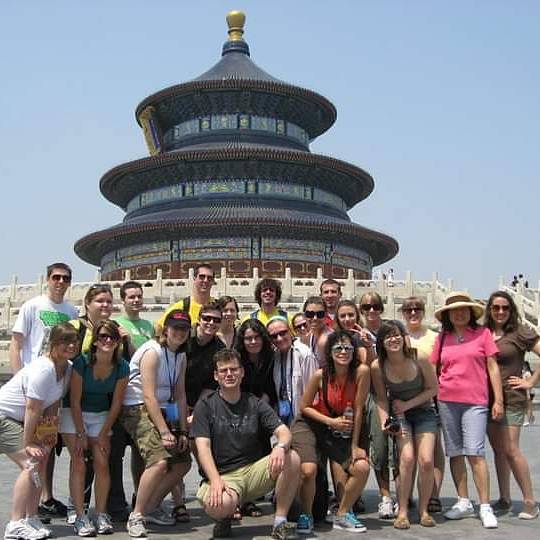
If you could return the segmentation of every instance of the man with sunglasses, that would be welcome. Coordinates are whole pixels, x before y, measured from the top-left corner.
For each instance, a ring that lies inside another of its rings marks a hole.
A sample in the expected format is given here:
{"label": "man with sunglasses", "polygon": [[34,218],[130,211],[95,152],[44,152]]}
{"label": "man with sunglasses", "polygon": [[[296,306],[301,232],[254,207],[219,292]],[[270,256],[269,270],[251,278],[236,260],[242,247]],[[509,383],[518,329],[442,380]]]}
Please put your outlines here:
{"label": "man with sunglasses", "polygon": [[[241,384],[244,374],[239,353],[230,349],[223,349],[215,355],[213,361],[213,376],[219,387],[217,391],[201,398],[196,405],[191,433],[194,438],[204,479],[196,495],[210,517],[216,520],[213,533],[214,538],[232,537],[230,517],[238,505],[245,501],[254,500],[275,488],[276,509],[271,537],[280,540],[296,538],[294,525],[287,523],[287,515],[296,493],[299,476],[299,457],[291,448],[291,433],[266,402],[249,393],[241,392]],[[269,439],[272,434],[277,441],[270,454],[262,440]]]}
{"label": "man with sunglasses", "polygon": [[294,417],[300,412],[300,399],[312,374],[318,369],[318,362],[310,348],[299,341],[293,339],[288,320],[284,317],[277,316],[270,319],[267,325],[267,329],[276,351],[274,355],[274,368],[273,375],[278,397],[278,412],[281,419],[286,425],[290,425]]}
{"label": "man with sunglasses", "polygon": [[215,276],[213,268],[208,263],[201,263],[195,268],[194,275],[194,279],[191,294],[175,303],[171,304],[156,323],[156,331],[158,335],[161,333],[164,321],[168,314],[173,310],[181,310],[189,313],[191,319],[194,323],[199,320],[199,316],[201,307],[215,301],[210,295],[211,289],[215,282]]}
{"label": "man with sunglasses", "polygon": [[[46,270],[47,284],[47,290],[45,294],[32,298],[23,304],[12,331],[9,354],[11,368],[14,374],[30,363],[47,350],[50,333],[53,327],[62,322],[67,322],[78,317],[77,309],[69,303],[64,301],[64,296],[71,283],[72,275],[71,269],[66,263],[59,262],[49,265]],[[52,496],[53,483],[54,453],[51,453],[43,485],[42,502],[39,509],[42,517],[53,516],[65,517],[67,511],[66,506]]]}
{"label": "man with sunglasses", "polygon": [[226,346],[217,335],[222,319],[222,312],[220,307],[216,302],[201,307],[196,327],[192,329],[190,337],[186,345],[187,360],[186,379],[186,391],[188,407],[192,410],[200,397],[216,389],[217,385],[213,375],[213,356]]}

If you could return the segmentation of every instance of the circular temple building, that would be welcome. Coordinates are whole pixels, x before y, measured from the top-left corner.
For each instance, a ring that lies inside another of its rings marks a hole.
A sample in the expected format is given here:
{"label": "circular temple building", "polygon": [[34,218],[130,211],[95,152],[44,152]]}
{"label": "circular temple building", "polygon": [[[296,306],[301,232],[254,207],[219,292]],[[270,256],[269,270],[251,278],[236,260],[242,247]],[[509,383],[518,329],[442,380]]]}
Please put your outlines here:
{"label": "circular temple building", "polygon": [[248,44],[243,39],[244,14],[232,11],[227,17],[229,38],[224,44],[220,61],[208,71],[191,81],[165,89],[146,98],[136,109],[136,118],[144,133],[151,156],[115,167],[102,177],[99,187],[103,195],[126,212],[123,223],[88,235],[75,242],[75,251],[85,261],[102,268],[102,280],[122,279],[129,268],[132,278],[153,279],[158,268],[166,278],[187,277],[189,268],[202,261],[211,263],[217,272],[224,267],[229,277],[246,277],[257,267],[261,275],[279,277],[289,268],[293,276],[313,277],[321,267],[325,277],[343,278],[351,268],[356,278],[370,277],[372,267],[393,258],[399,249],[393,238],[350,222],[347,211],[371,194],[374,184],[372,177],[362,169],[346,162],[310,152],[309,143],[330,128],[336,119],[336,109],[326,98],[312,91],[286,83],[269,75],[251,60]]}

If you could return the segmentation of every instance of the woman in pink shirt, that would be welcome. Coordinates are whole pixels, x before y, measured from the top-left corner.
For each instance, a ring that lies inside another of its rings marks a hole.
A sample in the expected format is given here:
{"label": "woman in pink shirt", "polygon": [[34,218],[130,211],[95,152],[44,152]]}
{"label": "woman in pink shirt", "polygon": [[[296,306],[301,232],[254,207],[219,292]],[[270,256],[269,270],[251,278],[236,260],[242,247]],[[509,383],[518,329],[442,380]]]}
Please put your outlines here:
{"label": "woman in pink shirt", "polygon": [[485,457],[485,439],[488,416],[490,412],[488,406],[488,384],[492,387],[495,400],[491,410],[491,418],[496,419],[501,418],[503,413],[503,401],[501,379],[496,357],[498,350],[489,330],[478,325],[477,320],[483,315],[484,307],[473,301],[466,292],[452,292],[447,297],[444,306],[435,311],[435,316],[442,324],[442,331],[436,341],[431,360],[435,366],[439,381],[438,404],[445,444],[446,455],[450,457],[450,467],[458,495],[457,503],[444,515],[448,520],[474,516],[474,509],[468,494],[465,455],[471,467],[480,502],[479,514],[484,528],[497,528],[497,520],[489,503],[489,475]]}

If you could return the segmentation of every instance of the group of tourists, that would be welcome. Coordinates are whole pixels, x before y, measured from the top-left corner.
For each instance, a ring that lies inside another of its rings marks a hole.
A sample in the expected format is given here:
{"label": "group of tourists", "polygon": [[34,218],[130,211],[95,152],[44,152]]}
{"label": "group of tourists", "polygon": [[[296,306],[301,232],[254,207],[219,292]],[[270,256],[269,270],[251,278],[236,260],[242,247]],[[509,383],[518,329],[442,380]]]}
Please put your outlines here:
{"label": "group of tourists", "polygon": [[[72,280],[71,268],[62,262],[47,267],[47,292],[23,304],[14,327],[9,355],[13,376],[0,390],[0,451],[17,464],[21,471],[14,485],[11,515],[3,536],[7,540],[41,540],[51,536],[50,517],[64,516],[80,537],[113,533],[113,522],[124,522],[131,538],[147,537],[149,526],[190,522],[182,480],[196,461],[202,479],[196,497],[214,522],[214,538],[232,536],[232,521],[263,514],[256,501],[271,493],[275,506],[272,538],[286,539],[313,533],[316,522],[326,519],[334,529],[355,533],[367,531],[359,516],[366,510],[362,495],[372,468],[379,488],[378,515],[398,529],[410,529],[414,486],[417,476],[419,525],[436,527],[433,515],[443,511],[440,495],[447,455],[457,495],[456,503],[445,511],[444,518],[454,520],[477,515],[468,493],[467,462],[471,469],[479,500],[478,515],[485,529],[498,527],[496,514],[511,511],[510,474],[514,476],[524,497],[518,518],[533,519],[539,516],[527,460],[519,446],[520,431],[530,415],[530,391],[540,380],[540,368],[531,374],[525,355],[530,351],[540,355],[539,335],[522,323],[512,297],[504,291],[493,292],[485,307],[463,292],[451,292],[434,316],[442,325],[439,333],[423,325],[425,305],[421,298],[409,297],[400,306],[403,321],[383,319],[383,299],[374,291],[364,293],[358,303],[342,297],[339,281],[325,279],[318,294],[307,298],[300,313],[290,314],[280,307],[281,286],[278,280],[263,277],[253,293],[259,307],[240,321],[238,304],[234,297],[211,298],[215,270],[205,263],[196,267],[191,294],[168,308],[154,325],[140,316],[144,309],[142,284],[127,280],[119,290],[124,313],[113,316],[113,293],[107,284],[94,284],[85,293],[83,315],[63,299]],[[68,505],[53,497],[54,458],[64,447],[70,456]],[[493,449],[500,496],[493,506],[489,500],[489,474],[485,456],[486,433]],[[128,502],[124,488],[123,463],[126,446],[130,446],[133,498]],[[174,507],[163,504],[170,493]]]}

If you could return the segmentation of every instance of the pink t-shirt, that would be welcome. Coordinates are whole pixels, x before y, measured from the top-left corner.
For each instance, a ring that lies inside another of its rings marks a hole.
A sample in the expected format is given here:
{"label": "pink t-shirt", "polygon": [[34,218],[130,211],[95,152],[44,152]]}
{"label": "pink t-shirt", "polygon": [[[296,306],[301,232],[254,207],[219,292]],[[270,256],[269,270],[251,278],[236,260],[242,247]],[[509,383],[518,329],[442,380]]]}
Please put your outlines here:
{"label": "pink t-shirt", "polygon": [[[488,388],[487,357],[494,356],[499,352],[490,332],[487,328],[479,327],[475,329],[467,328],[464,335],[464,343],[458,343],[454,335],[446,333],[442,349],[440,370],[438,399],[442,401],[455,402],[478,405],[488,405]],[[437,338],[430,360],[435,366],[437,363],[440,345],[441,333]]]}

